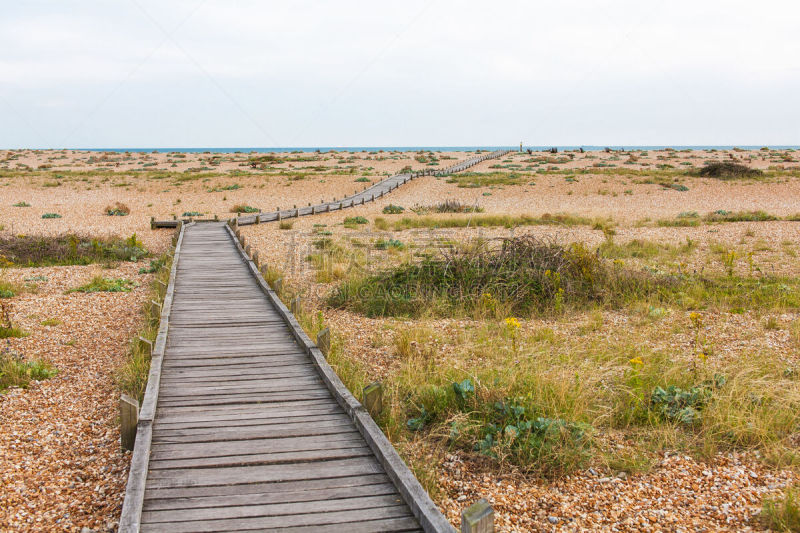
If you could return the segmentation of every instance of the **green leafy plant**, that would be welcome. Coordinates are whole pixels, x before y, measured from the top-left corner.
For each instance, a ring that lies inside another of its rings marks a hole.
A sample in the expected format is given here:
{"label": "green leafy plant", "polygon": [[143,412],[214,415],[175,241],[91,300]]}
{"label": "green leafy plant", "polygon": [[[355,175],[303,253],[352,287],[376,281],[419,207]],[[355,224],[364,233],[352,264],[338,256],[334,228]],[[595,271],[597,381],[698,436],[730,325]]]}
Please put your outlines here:
{"label": "green leafy plant", "polygon": [[53,219],[62,218],[61,214],[55,213],[45,213],[40,217],[43,219]]}
{"label": "green leafy plant", "polygon": [[110,278],[105,278],[101,276],[95,276],[91,281],[76,288],[70,289],[67,293],[80,292],[86,293],[103,292],[129,292],[137,285],[133,281],[122,278],[118,279]]}
{"label": "green leafy plant", "polygon": [[382,213],[387,214],[400,214],[404,212],[405,208],[401,206],[390,204],[383,208]]}

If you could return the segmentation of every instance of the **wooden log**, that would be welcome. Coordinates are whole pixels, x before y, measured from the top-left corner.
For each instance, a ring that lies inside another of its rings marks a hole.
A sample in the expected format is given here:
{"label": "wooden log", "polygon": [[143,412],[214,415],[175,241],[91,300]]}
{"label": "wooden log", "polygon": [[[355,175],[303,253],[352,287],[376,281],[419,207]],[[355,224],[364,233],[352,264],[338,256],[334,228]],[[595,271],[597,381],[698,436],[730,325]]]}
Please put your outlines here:
{"label": "wooden log", "polygon": [[481,499],[476,502],[462,511],[462,518],[461,533],[494,533],[494,513],[492,508],[486,499]]}
{"label": "wooden log", "polygon": [[364,388],[362,397],[363,399],[362,403],[373,419],[377,419],[380,415],[383,409],[382,399],[383,391],[382,384],[378,382],[374,382]]}
{"label": "wooden log", "polygon": [[124,394],[120,396],[119,408],[120,412],[121,428],[120,436],[121,438],[121,447],[125,450],[132,451],[134,448],[137,430],[139,407],[138,401]]}
{"label": "wooden log", "polygon": [[317,334],[317,345],[321,352],[327,357],[330,351],[330,332],[329,328],[325,328]]}

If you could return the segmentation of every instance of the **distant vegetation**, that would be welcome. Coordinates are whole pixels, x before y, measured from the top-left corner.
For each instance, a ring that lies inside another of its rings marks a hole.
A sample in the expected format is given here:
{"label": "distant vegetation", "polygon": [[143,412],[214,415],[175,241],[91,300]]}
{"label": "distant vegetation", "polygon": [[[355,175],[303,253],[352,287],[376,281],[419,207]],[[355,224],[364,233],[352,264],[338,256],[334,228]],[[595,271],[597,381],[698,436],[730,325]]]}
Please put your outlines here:
{"label": "distant vegetation", "polygon": [[0,260],[7,266],[20,266],[25,267],[63,265],[83,265],[108,261],[136,261],[140,258],[147,256],[148,252],[135,234],[126,239],[115,237],[94,237],[72,234],[55,236],[0,235]]}

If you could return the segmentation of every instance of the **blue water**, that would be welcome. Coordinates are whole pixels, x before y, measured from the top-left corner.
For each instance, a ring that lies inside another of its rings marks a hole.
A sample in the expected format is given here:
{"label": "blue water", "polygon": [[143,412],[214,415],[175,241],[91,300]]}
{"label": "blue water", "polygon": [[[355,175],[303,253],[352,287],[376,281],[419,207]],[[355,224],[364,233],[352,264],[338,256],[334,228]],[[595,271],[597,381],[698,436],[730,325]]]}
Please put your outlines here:
{"label": "blue water", "polygon": [[[491,151],[501,149],[518,149],[519,145],[514,146],[389,146],[367,147],[358,146],[344,147],[215,147],[193,148],[99,148],[79,149],[84,150],[102,152],[155,152],[166,153],[170,152],[199,153],[207,152],[218,153],[249,153],[337,151],[342,152],[348,152],[399,151],[403,152],[414,151],[437,151],[448,152],[484,150]],[[625,146],[607,146],[612,149],[639,150],[659,150],[667,148],[672,148],[677,150],[690,149],[694,150],[727,149],[739,148],[757,150],[765,145],[695,145],[627,145]],[[598,151],[605,150],[606,146],[565,146],[555,145],[558,151],[583,149],[587,151]],[[766,145],[770,148],[777,149],[800,149],[800,145]],[[523,146],[525,150],[541,151],[549,149],[553,146]]]}

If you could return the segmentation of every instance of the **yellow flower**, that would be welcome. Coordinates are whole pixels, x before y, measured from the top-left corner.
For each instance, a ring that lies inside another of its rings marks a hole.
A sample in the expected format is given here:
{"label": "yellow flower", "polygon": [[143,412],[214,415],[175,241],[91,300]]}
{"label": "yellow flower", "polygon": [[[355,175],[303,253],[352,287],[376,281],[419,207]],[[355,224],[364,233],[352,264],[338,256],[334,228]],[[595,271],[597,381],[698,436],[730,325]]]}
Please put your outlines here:
{"label": "yellow flower", "polygon": [[689,316],[690,319],[693,325],[698,329],[701,325],[701,316],[699,313],[695,312],[691,312]]}
{"label": "yellow flower", "polygon": [[707,359],[707,353],[706,355],[705,351],[702,350],[698,353],[698,356],[704,363]]}
{"label": "yellow flower", "polygon": [[517,318],[513,317],[509,317],[505,319],[505,321],[506,326],[510,329],[516,330],[517,329],[521,327],[520,323]]}
{"label": "yellow flower", "polygon": [[636,357],[629,360],[629,363],[634,366],[641,365],[645,364],[644,363],[640,357]]}

